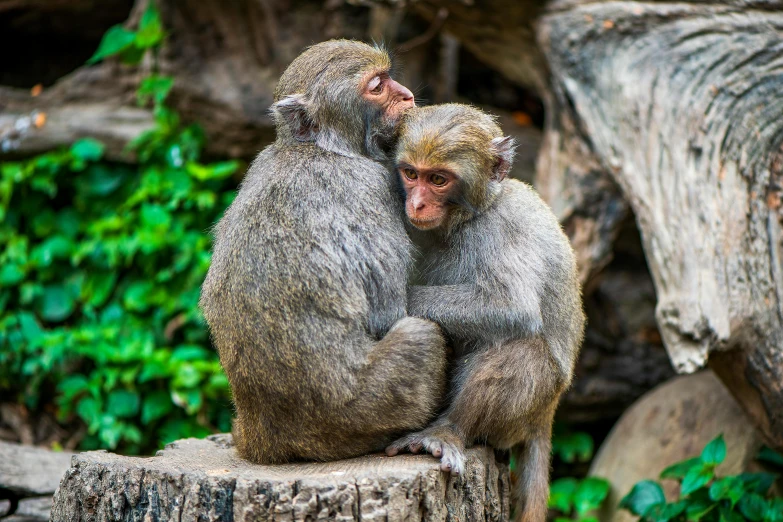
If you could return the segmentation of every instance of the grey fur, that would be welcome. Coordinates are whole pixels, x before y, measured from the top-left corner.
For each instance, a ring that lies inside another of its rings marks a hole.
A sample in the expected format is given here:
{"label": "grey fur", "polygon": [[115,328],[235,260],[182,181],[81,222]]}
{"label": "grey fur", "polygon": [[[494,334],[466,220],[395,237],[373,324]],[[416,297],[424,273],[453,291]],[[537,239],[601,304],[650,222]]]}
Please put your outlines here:
{"label": "grey fur", "polygon": [[446,168],[459,176],[459,193],[444,225],[436,231],[412,233],[422,253],[418,277],[423,284],[409,288],[409,314],[438,322],[455,348],[455,356],[450,405],[443,415],[429,428],[401,439],[388,448],[391,455],[406,447],[414,450],[425,449],[441,457],[442,467],[458,473],[464,468],[463,446],[479,441],[502,449],[524,444],[520,462],[518,519],[527,522],[543,522],[546,516],[551,425],[559,397],[570,385],[584,330],[585,321],[574,253],[554,214],[530,186],[515,180],[503,179],[513,159],[513,142],[504,138],[493,118],[470,106],[449,104],[412,110],[402,122],[396,156],[398,162],[430,168]]}
{"label": "grey fur", "polygon": [[[401,207],[386,165],[374,159],[378,151],[365,149],[365,136],[342,136],[340,130],[352,120],[364,127],[368,108],[360,101],[357,80],[366,64],[384,63],[382,52],[359,42],[333,41],[313,46],[295,60],[283,76],[276,95],[277,141],[260,153],[251,166],[232,205],[216,227],[213,260],[202,290],[201,305],[232,389],[237,415],[234,432],[240,454],[253,462],[274,463],[295,460],[333,460],[380,449],[402,433],[425,426],[440,402],[445,376],[445,344],[435,323],[406,316],[406,283],[412,249],[401,219]],[[341,107],[321,108],[325,78],[346,94]],[[338,108],[345,111],[339,126],[323,114],[336,118]],[[323,62],[316,74],[307,68]]]}

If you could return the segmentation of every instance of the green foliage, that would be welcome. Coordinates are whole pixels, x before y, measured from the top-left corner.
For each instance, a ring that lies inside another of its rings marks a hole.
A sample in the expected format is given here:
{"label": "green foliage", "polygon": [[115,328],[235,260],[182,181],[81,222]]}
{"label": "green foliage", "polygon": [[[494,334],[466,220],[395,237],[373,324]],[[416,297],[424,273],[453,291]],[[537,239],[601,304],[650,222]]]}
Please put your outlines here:
{"label": "green foliage", "polygon": [[556,522],[568,520],[575,520],[583,522],[595,522],[596,518],[590,514],[602,505],[608,494],[610,485],[608,481],[602,478],[594,477],[588,477],[580,480],[572,477],[568,477],[554,480],[550,487],[549,507],[557,510],[566,516],[556,518]]}
{"label": "green foliage", "polygon": [[588,462],[592,459],[594,450],[594,445],[592,437],[588,433],[582,432],[573,432],[565,430],[557,426],[552,441],[552,451],[553,455],[558,457],[565,463]]}
{"label": "green foliage", "polygon": [[[680,484],[680,498],[668,504],[660,483],[648,480],[641,481],[621,500],[620,507],[640,517],[640,522],[683,522],[687,521],[720,522],[783,522],[783,499],[766,497],[777,475],[769,473],[743,473],[735,476],[719,477],[715,476],[715,468],[726,458],[726,446],[723,436],[720,435],[705,446],[700,456],[688,459],[668,467],[661,473],[660,478],[677,480]],[[767,448],[758,456],[772,463],[783,462],[780,456]]]}
{"label": "green foliage", "polygon": [[[0,393],[26,403],[30,408],[55,407],[61,421],[79,417],[89,428],[82,448],[110,448],[131,453],[150,450],[173,439],[230,429],[230,409],[227,380],[210,345],[206,329],[197,307],[200,286],[210,263],[211,238],[207,232],[233,198],[235,186],[228,178],[240,166],[235,162],[201,163],[204,135],[196,125],[186,126],[165,102],[174,79],[153,74],[143,79],[137,92],[140,105],[151,103],[156,123],[128,145],[138,163],[133,166],[103,161],[104,145],[90,138],[79,140],[69,148],[45,153],[27,160],[0,164],[0,387]],[[136,64],[146,50],[156,50],[164,35],[157,10],[151,1],[135,32],[117,26],[108,31],[91,62],[114,55]]]}
{"label": "green foliage", "polygon": [[112,56],[118,56],[123,63],[134,65],[139,63],[147,50],[155,50],[162,42],[165,36],[160,16],[154,1],[150,0],[142,16],[136,31],[129,30],[120,25],[116,25],[110,28],[102,39],[96,52],[88,61],[88,63],[95,63]]}
{"label": "green foliage", "polygon": [[[561,516],[555,519],[556,522],[562,522],[574,520],[582,522],[594,522],[597,520],[591,513],[602,505],[608,494],[610,485],[605,479],[597,477],[590,477],[582,479],[571,477],[566,477],[552,481],[550,489],[549,507],[560,512]],[[594,444],[593,439],[588,433],[570,431],[561,425],[556,425],[552,441],[552,453],[562,461],[569,464],[589,462],[593,458]]]}

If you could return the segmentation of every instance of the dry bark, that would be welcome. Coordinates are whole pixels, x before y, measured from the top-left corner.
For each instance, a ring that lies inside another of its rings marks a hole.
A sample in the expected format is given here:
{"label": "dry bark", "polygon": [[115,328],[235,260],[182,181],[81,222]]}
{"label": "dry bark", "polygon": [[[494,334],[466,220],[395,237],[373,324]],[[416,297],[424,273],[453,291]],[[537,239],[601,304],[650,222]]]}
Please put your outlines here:
{"label": "dry bark", "polygon": [[[668,3],[554,1],[539,22],[539,40],[552,73],[551,119],[573,122],[573,126],[559,130],[559,144],[576,140],[584,145],[602,172],[608,172],[635,213],[658,296],[656,315],[671,361],[680,372],[691,372],[709,362],[764,433],[770,443],[783,448],[783,266],[781,260],[780,194],[783,172],[783,102],[779,96],[783,78],[783,15],[780,2]],[[569,179],[569,161],[544,163],[545,175],[561,180]],[[562,147],[551,142],[541,157],[560,152]]]}
{"label": "dry bark", "polygon": [[271,466],[254,465],[237,457],[229,435],[217,435],[204,440],[188,439],[173,443],[151,458],[126,457],[104,452],[88,452],[75,456],[56,493],[51,516],[51,521],[190,520],[212,521],[225,520],[247,521],[270,520],[341,520],[506,521],[509,513],[509,477],[507,464],[497,461],[491,448],[479,447],[469,450],[467,472],[456,479],[440,471],[438,462],[431,457],[406,455],[391,458],[375,455],[337,462]]}
{"label": "dry bark", "polygon": [[[158,1],[169,37],[160,58],[160,72],[177,78],[170,100],[186,121],[199,121],[209,137],[208,152],[231,157],[251,157],[273,138],[272,123],[267,111],[272,102],[273,89],[283,68],[308,44],[338,36],[360,38],[365,36],[350,17],[354,11],[320,6],[316,2],[291,3],[279,0],[223,2],[219,0]],[[71,143],[80,137],[92,136],[106,143],[108,158],[124,160],[123,148],[127,141],[152,124],[150,112],[136,106],[134,93],[140,78],[153,64],[145,63],[140,68],[120,65],[114,58],[96,65],[81,67],[35,97],[27,89],[0,87],[0,154],[28,155]],[[58,4],[57,0],[24,1],[15,7],[44,10]],[[148,0],[136,0],[128,23],[134,24]],[[43,113],[47,116],[44,124],[36,127],[36,116]],[[0,11],[11,8],[5,0],[0,5]]]}

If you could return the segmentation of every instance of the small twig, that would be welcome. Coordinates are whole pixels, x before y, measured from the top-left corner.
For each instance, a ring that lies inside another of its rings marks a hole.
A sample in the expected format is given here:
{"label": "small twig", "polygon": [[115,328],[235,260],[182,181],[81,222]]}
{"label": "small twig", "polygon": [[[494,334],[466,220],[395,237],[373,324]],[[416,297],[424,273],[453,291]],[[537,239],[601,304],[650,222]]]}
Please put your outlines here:
{"label": "small twig", "polygon": [[427,42],[437,35],[449,15],[448,9],[444,7],[441,7],[436,14],[431,24],[425,32],[401,44],[397,47],[397,51],[401,53],[407,52],[414,48]]}

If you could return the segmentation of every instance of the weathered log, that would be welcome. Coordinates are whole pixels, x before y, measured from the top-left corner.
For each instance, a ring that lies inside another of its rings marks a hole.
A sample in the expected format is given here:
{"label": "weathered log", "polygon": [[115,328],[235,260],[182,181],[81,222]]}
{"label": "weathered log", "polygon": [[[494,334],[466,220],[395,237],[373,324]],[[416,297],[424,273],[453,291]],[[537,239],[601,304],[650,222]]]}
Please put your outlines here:
{"label": "weathered log", "polygon": [[54,493],[64,472],[69,468],[72,452],[54,452],[46,449],[0,441],[0,516],[14,514],[6,520],[20,522],[44,521],[48,519],[51,497]]}
{"label": "weathered log", "polygon": [[[268,113],[274,87],[282,70],[308,44],[338,36],[362,38],[361,26],[348,19],[352,12],[310,1],[293,5],[277,0],[262,1],[244,0],[227,3],[217,0],[158,1],[169,37],[158,62],[161,73],[176,77],[170,100],[186,121],[198,121],[210,138],[207,152],[234,157],[251,157],[273,138],[273,125]],[[71,143],[80,137],[91,136],[105,142],[107,157],[122,160],[125,142],[153,123],[149,111],[137,108],[134,93],[140,76],[153,65],[147,62],[139,68],[120,65],[115,58],[95,65],[81,67],[35,97],[26,89],[0,87],[0,154],[28,155]],[[129,21],[130,26],[137,21],[148,0],[136,0]],[[42,1],[18,6],[29,10],[42,9],[56,0]]]}
{"label": "weathered log", "polygon": [[[572,140],[585,145],[601,170],[610,174],[635,213],[658,296],[656,315],[672,363],[681,372],[691,372],[709,363],[761,429],[770,443],[783,449],[783,265],[781,261],[781,187],[783,183],[783,103],[779,95],[783,79],[783,16],[780,2],[669,3],[553,1],[538,24],[539,42],[550,66],[553,97],[548,107],[551,119],[574,123],[560,133],[560,144]],[[554,179],[567,179],[571,162],[559,161],[545,165]],[[563,146],[550,142],[541,157],[557,153]]]}
{"label": "weathered log", "polygon": [[492,448],[479,447],[469,450],[466,474],[456,477],[440,471],[438,462],[431,457],[407,455],[391,457],[375,455],[335,462],[264,466],[253,464],[238,458],[229,435],[216,435],[203,440],[189,439],[174,442],[152,458],[125,457],[104,452],[88,452],[75,456],[55,495],[51,518],[53,522],[79,520],[197,520],[208,521],[229,520],[242,521],[275,520],[397,520],[506,521],[509,514],[509,485],[508,464],[497,461]]}
{"label": "weathered log", "polygon": [[0,441],[0,488],[6,489],[15,493],[21,498],[35,496],[51,495],[56,490],[62,475],[69,466],[72,454],[68,452],[55,452],[45,449]]}

